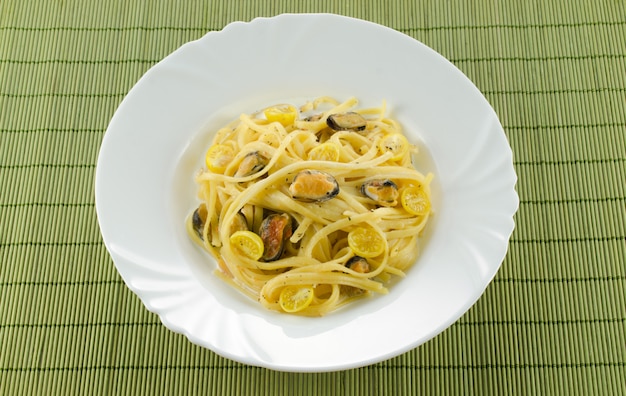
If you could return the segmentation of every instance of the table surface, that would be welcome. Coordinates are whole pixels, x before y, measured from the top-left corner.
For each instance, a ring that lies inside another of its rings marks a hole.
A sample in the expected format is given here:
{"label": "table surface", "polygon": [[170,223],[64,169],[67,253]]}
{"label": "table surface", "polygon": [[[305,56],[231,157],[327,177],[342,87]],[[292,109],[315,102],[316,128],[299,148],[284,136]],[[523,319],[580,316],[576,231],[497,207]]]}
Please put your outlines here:
{"label": "table surface", "polygon": [[[220,1],[41,1],[4,0],[0,4],[0,394],[359,394],[537,394],[626,395],[626,3],[622,0],[438,1],[362,0],[306,2]],[[483,296],[461,319],[431,341],[396,358],[358,369],[312,374],[278,372],[236,363],[197,346],[163,326],[123,283],[102,241],[95,212],[94,181],[98,152],[108,124],[125,94],[148,69],[179,46],[235,21],[286,12],[331,12],[377,22],[416,38],[448,58],[475,83],[498,113],[513,151],[520,205],[506,260]]]}

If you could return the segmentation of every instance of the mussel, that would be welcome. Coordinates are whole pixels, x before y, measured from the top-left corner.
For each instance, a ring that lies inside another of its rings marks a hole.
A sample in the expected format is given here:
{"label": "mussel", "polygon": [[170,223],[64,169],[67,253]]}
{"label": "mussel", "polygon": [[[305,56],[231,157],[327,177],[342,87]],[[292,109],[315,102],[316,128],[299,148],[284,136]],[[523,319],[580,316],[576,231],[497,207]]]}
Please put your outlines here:
{"label": "mussel", "polygon": [[370,266],[367,260],[364,258],[360,256],[355,256],[348,260],[348,261],[345,266],[351,269],[356,272],[361,273],[366,273],[370,272]]}
{"label": "mussel", "polygon": [[397,205],[397,199],[399,195],[398,187],[392,180],[386,179],[377,179],[368,181],[362,184],[360,190],[362,194],[382,206],[393,206]]}
{"label": "mussel", "polygon": [[[366,259],[360,256],[355,256],[348,260],[345,266],[358,273],[367,273],[371,271],[370,266]],[[341,288],[341,292],[346,295],[352,297],[362,295],[366,292],[365,290],[354,286],[342,285]]]}
{"label": "mussel", "polygon": [[204,203],[198,206],[194,211],[192,215],[192,224],[193,228],[199,237],[203,240],[203,231],[207,216],[207,210]]}
{"label": "mussel", "polygon": [[333,198],[339,194],[339,184],[333,176],[325,172],[314,170],[303,170],[298,173],[289,187],[289,191],[294,199],[306,202],[321,202],[329,200]]}
{"label": "mussel", "polygon": [[259,234],[264,244],[264,253],[262,257],[264,261],[274,261],[280,258],[283,252],[286,241],[292,236],[292,220],[290,215],[284,213],[282,214],[271,214],[264,219],[260,226]]}
{"label": "mussel", "polygon": [[349,112],[343,113],[333,114],[327,117],[327,125],[332,129],[336,131],[362,131],[366,129],[367,124],[367,120],[361,115],[355,112]]}
{"label": "mussel", "polygon": [[322,114],[315,114],[305,118],[304,121],[309,122],[313,122],[318,121],[322,118]]}
{"label": "mussel", "polygon": [[245,177],[256,173],[262,170],[269,163],[269,159],[258,151],[254,151],[249,153],[244,157],[239,166],[234,176],[237,177]]}
{"label": "mussel", "polygon": [[233,218],[233,221],[231,225],[230,223],[230,233],[231,235],[238,231],[249,231],[247,219],[246,218],[243,214],[242,212],[238,212]]}

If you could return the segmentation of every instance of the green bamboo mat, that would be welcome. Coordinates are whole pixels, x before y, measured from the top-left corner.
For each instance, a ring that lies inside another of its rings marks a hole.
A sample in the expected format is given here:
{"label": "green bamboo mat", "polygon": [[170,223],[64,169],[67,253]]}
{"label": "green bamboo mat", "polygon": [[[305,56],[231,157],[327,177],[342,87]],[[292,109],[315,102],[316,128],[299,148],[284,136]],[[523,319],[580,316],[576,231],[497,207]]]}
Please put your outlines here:
{"label": "green bamboo mat", "polygon": [[[626,395],[626,5],[623,0],[551,1],[419,1],[225,1],[38,1],[4,0],[0,3],[0,395],[59,394],[329,394]],[[446,56],[473,80],[497,111],[512,147],[521,203],[507,256],[499,273],[477,304],[453,326],[423,346],[391,360],[358,369],[322,374],[283,373],[238,364],[197,346],[163,327],[121,280],[101,240],[95,213],[94,179],[98,150],[109,120],[126,93],[147,69],[184,43],[235,21],[284,12],[332,12],[378,22],[418,39]]]}

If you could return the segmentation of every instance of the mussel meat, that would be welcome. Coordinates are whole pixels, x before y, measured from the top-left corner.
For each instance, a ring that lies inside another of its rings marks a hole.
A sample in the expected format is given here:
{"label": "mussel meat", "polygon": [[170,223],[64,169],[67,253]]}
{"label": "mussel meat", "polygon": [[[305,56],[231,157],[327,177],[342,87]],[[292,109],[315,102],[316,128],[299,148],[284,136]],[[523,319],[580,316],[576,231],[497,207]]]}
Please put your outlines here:
{"label": "mussel meat", "polygon": [[259,234],[264,244],[264,253],[262,257],[264,261],[274,261],[280,258],[283,252],[286,241],[292,236],[292,219],[288,214],[282,213],[284,214],[271,214],[264,219],[260,226]]}
{"label": "mussel meat", "polygon": [[325,172],[314,170],[303,170],[296,175],[288,190],[294,199],[306,202],[321,202],[329,200],[333,198],[339,194],[339,184],[333,176]]}
{"label": "mussel meat", "polygon": [[361,115],[355,112],[349,112],[343,113],[333,114],[327,117],[327,125],[332,129],[336,131],[362,131],[366,129],[367,124],[367,120]]}
{"label": "mussel meat", "polygon": [[397,205],[397,199],[399,195],[398,187],[392,180],[386,179],[377,179],[368,181],[362,184],[360,190],[363,195],[374,201],[379,205],[384,206],[393,206]]}

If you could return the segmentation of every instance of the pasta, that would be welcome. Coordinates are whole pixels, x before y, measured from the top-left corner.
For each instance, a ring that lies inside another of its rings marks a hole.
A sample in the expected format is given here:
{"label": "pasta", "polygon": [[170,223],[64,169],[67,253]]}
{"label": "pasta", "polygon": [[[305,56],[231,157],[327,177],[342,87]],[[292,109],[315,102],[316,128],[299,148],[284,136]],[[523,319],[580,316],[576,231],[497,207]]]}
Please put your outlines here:
{"label": "pasta", "polygon": [[187,220],[187,231],[194,240],[216,258],[220,277],[271,310],[310,316],[324,315],[358,298],[375,293],[387,293],[387,283],[393,276],[402,276],[418,256],[418,241],[431,215],[430,185],[432,174],[423,175],[412,166],[411,158],[418,150],[402,135],[400,124],[386,116],[386,104],[373,108],[359,108],[356,97],[340,102],[330,97],[320,97],[297,108],[291,105],[275,105],[253,114],[244,114],[230,124],[218,130],[212,144],[206,153],[206,167],[196,175],[200,203]]}

